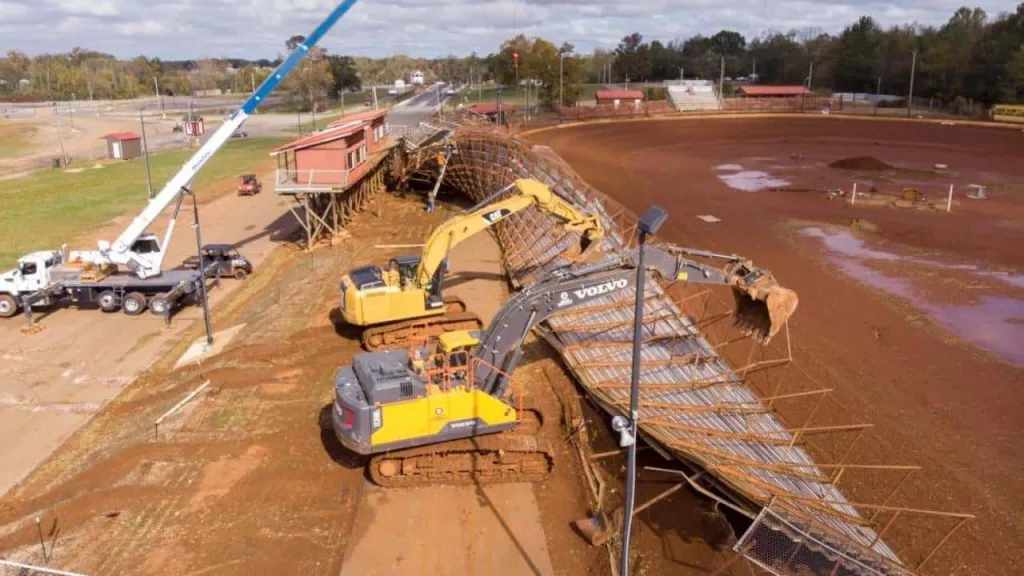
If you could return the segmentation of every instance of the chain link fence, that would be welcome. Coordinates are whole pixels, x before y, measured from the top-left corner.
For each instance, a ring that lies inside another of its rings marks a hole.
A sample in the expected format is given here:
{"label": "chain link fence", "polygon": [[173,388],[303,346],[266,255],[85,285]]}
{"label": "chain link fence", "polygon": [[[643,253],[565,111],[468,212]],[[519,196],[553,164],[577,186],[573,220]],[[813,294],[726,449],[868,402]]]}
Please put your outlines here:
{"label": "chain link fence", "polygon": [[783,518],[779,513],[770,507],[765,507],[751,526],[736,543],[733,549],[743,557],[767,572],[776,576],[910,576],[911,573],[883,555],[867,549],[855,550],[843,547],[835,543],[828,543]]}

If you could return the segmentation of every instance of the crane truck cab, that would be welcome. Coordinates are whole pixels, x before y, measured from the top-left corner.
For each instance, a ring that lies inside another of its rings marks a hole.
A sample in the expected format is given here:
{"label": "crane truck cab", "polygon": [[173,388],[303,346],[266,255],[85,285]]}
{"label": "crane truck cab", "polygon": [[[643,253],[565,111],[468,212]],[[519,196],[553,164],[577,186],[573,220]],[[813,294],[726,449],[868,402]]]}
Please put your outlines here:
{"label": "crane truck cab", "polygon": [[16,268],[0,274],[0,317],[11,317],[17,314],[21,296],[39,291],[51,284],[51,273],[54,267],[62,263],[62,257],[60,251],[37,251],[26,255],[18,259]]}

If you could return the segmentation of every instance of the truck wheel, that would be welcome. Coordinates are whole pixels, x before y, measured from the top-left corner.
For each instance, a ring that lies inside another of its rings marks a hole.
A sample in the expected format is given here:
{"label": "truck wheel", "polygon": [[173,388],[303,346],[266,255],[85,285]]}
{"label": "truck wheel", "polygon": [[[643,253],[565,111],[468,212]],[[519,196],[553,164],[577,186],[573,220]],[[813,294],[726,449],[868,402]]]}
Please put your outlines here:
{"label": "truck wheel", "polygon": [[244,270],[240,269],[236,269],[233,274],[233,277],[237,280],[244,280],[247,276],[247,272]]}
{"label": "truck wheel", "polygon": [[167,300],[161,297],[155,297],[150,301],[149,306],[151,313],[158,315],[166,315],[169,308],[169,304]]}
{"label": "truck wheel", "polygon": [[133,292],[126,295],[122,303],[122,309],[125,314],[131,316],[135,316],[140,314],[146,310],[146,299],[144,295],[138,292]]}
{"label": "truck wheel", "polygon": [[15,316],[18,311],[18,304],[14,296],[7,294],[0,294],[0,317],[7,318]]}
{"label": "truck wheel", "polygon": [[101,310],[108,313],[117,311],[119,304],[116,294],[112,291],[105,291],[99,295],[97,302]]}

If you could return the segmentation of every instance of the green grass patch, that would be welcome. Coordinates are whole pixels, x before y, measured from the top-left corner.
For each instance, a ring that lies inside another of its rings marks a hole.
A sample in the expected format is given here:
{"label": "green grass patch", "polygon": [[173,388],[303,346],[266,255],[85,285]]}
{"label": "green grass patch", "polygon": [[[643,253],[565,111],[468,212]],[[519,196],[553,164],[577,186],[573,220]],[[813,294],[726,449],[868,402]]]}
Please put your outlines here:
{"label": "green grass patch", "polygon": [[21,155],[29,151],[32,138],[38,128],[20,123],[11,123],[0,120],[0,159],[12,157]]}
{"label": "green grass patch", "polygon": [[[83,168],[82,172],[68,172],[61,170],[42,170],[18,179],[0,180],[0,269],[10,268],[19,256],[34,250],[59,248],[63,243],[69,243],[69,248],[93,249],[93,245],[75,246],[73,242],[84,234],[123,214],[139,211],[147,203],[146,169],[142,158],[131,161],[106,164],[99,168],[81,165],[71,169]],[[250,138],[229,141],[206,165],[193,182],[193,188],[201,199],[219,187],[232,186],[239,173],[267,168],[272,161],[268,156],[269,150],[284,141],[276,138]],[[176,150],[152,155],[150,159],[154,189],[158,192],[195,150]]]}

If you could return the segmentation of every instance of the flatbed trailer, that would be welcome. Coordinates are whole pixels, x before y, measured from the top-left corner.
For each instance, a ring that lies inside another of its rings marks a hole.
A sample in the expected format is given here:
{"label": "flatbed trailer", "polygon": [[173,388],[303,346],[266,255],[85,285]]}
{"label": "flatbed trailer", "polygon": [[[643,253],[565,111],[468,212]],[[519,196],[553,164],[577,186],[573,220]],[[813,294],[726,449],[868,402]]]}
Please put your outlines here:
{"label": "flatbed trailer", "polygon": [[20,309],[24,315],[29,327],[33,326],[32,313],[39,308],[70,304],[83,309],[96,309],[110,313],[120,311],[129,316],[140,315],[148,309],[151,313],[164,317],[168,322],[174,310],[191,297],[195,301],[204,280],[203,275],[199,270],[177,269],[165,271],[156,276],[143,279],[128,271],[112,271],[103,275],[71,267],[64,267],[57,264],[48,269],[49,280],[37,289],[27,289],[2,294],[5,300],[2,317],[14,317]]}

